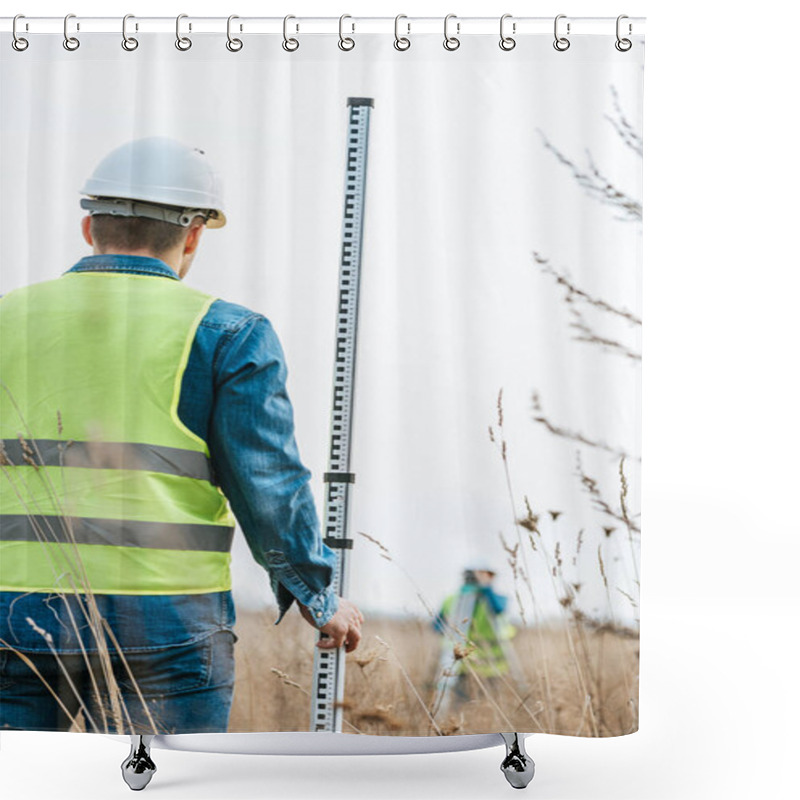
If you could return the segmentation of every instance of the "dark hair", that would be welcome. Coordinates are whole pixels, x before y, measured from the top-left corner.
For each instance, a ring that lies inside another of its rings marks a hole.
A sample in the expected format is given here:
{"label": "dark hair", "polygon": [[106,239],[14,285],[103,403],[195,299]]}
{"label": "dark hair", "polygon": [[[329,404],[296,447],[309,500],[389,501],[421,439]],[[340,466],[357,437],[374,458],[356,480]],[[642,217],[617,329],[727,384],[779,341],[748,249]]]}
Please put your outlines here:
{"label": "dark hair", "polygon": [[177,246],[186,235],[187,228],[159,220],[141,217],[124,217],[106,214],[91,215],[91,234],[97,248],[103,252],[147,250],[156,255],[160,255]]}

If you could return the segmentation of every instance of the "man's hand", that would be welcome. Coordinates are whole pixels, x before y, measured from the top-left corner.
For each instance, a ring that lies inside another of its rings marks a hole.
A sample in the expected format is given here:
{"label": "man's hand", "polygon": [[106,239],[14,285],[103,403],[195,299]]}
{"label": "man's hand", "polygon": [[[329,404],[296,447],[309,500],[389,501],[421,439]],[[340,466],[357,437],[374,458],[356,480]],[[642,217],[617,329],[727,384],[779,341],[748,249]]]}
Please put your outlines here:
{"label": "man's hand", "polygon": [[354,651],[357,647],[361,638],[361,625],[364,620],[364,616],[352,602],[340,597],[338,601],[338,610],[325,626],[318,628],[311,613],[307,608],[298,602],[298,606],[304,619],[312,626],[327,636],[318,641],[316,646],[322,649],[334,649],[344,645],[347,653]]}

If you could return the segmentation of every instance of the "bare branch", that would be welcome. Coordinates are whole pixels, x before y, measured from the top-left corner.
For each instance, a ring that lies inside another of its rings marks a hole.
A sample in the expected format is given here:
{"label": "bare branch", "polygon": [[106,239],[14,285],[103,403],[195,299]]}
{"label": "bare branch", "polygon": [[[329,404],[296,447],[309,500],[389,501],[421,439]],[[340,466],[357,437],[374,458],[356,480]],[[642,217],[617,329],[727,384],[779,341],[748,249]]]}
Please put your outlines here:
{"label": "bare branch", "polygon": [[600,335],[587,323],[584,317],[578,309],[573,306],[569,309],[574,319],[569,326],[578,331],[578,335],[574,336],[574,340],[597,345],[613,353],[618,354],[636,361],[641,361],[642,357],[640,353],[634,351],[620,342]]}
{"label": "bare branch", "polygon": [[606,119],[610,122],[622,140],[625,145],[641,156],[643,155],[643,143],[641,134],[635,130],[625,116],[620,104],[618,93],[613,85],[609,87],[612,95],[616,118],[606,115]]}
{"label": "bare branch", "polygon": [[[589,476],[583,469],[580,451],[576,451],[576,463],[577,473],[584,488],[591,497],[595,508],[604,514],[626,525],[629,532],[634,532],[641,533],[640,528],[633,520],[628,513],[627,508],[622,511],[619,511],[612,507],[603,497],[600,491],[597,481]],[[608,537],[614,530],[614,528],[605,528],[606,534]]]}
{"label": "bare branch", "polygon": [[534,392],[532,396],[534,415],[534,421],[544,426],[554,435],[613,454],[618,458],[630,458],[629,454],[619,447],[612,446],[600,440],[592,440],[583,435],[582,433],[558,426],[549,420],[544,414],[538,392]]}
{"label": "bare branch", "polygon": [[560,272],[551,264],[550,260],[537,251],[533,251],[533,258],[543,273],[551,276],[555,279],[556,283],[565,289],[567,300],[580,300],[600,310],[620,317],[637,326],[642,326],[642,320],[626,308],[619,308],[597,297],[592,296],[580,288],[564,273]]}
{"label": "bare branch", "polygon": [[629,196],[614,186],[612,182],[604,176],[594,164],[587,148],[586,153],[589,164],[588,171],[584,170],[562,153],[547,138],[541,129],[537,129],[543,140],[544,146],[553,153],[560,162],[569,168],[578,184],[584,188],[588,195],[602,203],[614,206],[625,213],[623,219],[641,221],[642,217],[642,207],[641,202]]}

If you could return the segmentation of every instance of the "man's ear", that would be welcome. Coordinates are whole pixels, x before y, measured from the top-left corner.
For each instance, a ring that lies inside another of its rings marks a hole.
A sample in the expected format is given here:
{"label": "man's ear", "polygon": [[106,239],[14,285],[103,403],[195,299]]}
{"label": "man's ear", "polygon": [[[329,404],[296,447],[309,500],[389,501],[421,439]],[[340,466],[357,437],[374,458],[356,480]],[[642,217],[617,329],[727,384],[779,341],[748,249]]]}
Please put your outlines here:
{"label": "man's ear", "polygon": [[87,214],[81,221],[81,229],[83,237],[87,244],[92,247],[94,246],[93,238],[91,232],[91,216]]}
{"label": "man's ear", "polygon": [[205,222],[199,222],[190,226],[184,246],[184,255],[193,255],[199,245],[200,240],[205,226]]}

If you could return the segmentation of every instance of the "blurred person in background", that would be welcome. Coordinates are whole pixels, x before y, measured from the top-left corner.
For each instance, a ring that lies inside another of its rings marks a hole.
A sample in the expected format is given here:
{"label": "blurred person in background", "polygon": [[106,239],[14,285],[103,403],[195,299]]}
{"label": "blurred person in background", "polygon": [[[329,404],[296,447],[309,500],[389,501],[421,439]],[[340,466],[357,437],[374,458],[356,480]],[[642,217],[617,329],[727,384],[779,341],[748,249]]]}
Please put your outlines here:
{"label": "blurred person in background", "polygon": [[508,598],[496,592],[492,585],[497,572],[484,561],[464,568],[462,585],[457,592],[447,597],[433,623],[434,629],[443,636],[439,675],[445,675],[440,680],[439,690],[442,697],[442,708],[449,706],[452,701],[463,703],[475,696],[473,673],[478,676],[487,688],[494,685],[511,670],[506,645],[517,632],[505,615]]}

